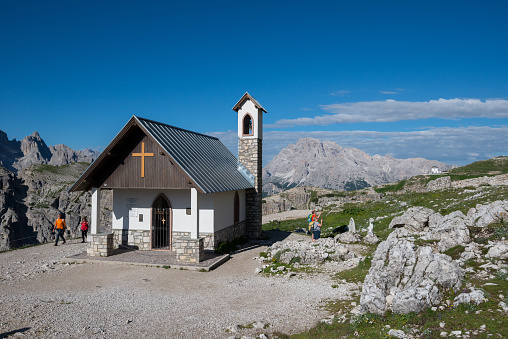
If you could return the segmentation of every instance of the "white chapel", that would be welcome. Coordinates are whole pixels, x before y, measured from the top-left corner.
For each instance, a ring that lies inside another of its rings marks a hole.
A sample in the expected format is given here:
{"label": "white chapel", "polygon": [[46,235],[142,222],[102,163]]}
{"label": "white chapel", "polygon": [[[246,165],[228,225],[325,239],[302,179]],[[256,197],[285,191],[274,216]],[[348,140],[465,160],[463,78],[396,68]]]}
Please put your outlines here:
{"label": "white chapel", "polygon": [[[245,93],[232,109],[237,113],[239,155],[238,159],[216,138],[133,115],[112,141],[68,191],[92,191],[91,229],[88,238],[87,253],[91,256],[109,256],[115,248],[124,247],[146,250],[172,251],[176,253],[177,260],[184,262],[199,262],[203,257],[204,249],[213,249],[221,242],[230,241],[240,236],[259,237],[261,230],[261,173],[262,163],[263,113],[268,113],[249,93]],[[102,190],[113,190],[112,229],[105,233],[98,233],[100,220],[100,198]]]}

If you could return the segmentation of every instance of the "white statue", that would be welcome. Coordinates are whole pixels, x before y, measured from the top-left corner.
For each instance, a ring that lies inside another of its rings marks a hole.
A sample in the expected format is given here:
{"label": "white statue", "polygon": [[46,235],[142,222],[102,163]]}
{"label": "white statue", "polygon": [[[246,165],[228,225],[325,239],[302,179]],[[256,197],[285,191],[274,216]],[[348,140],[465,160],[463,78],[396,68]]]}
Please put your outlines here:
{"label": "white statue", "polygon": [[370,218],[369,221],[369,225],[367,230],[368,232],[368,236],[374,236],[373,229],[373,223],[374,219],[372,218]]}
{"label": "white statue", "polygon": [[356,232],[355,222],[353,218],[351,217],[348,227],[349,232],[353,233],[357,233]]}

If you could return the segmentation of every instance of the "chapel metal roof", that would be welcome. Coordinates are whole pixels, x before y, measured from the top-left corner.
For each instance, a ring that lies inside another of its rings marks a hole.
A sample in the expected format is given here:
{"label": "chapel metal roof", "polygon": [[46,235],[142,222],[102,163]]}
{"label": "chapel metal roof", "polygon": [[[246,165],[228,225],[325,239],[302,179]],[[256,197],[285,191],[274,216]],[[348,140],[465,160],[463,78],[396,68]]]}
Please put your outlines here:
{"label": "chapel metal roof", "polygon": [[245,169],[241,166],[236,158],[221,142],[218,138],[213,137],[142,118],[133,116],[139,123],[161,147],[201,189],[203,193],[210,193],[252,188],[254,187],[253,181],[248,179],[250,172],[242,174]]}

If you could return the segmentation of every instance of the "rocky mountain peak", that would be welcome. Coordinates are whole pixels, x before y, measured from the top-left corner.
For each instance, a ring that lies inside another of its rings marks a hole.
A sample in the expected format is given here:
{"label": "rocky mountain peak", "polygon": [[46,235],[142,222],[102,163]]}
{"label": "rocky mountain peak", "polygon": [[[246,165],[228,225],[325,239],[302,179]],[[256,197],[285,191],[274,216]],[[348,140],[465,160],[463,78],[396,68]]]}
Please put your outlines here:
{"label": "rocky mountain peak", "polygon": [[313,138],[301,138],[296,144],[292,144],[282,150],[263,170],[264,192],[270,195],[297,186],[309,186],[340,190],[353,190],[401,180],[405,178],[430,172],[432,166],[436,166],[442,171],[449,169],[453,166],[436,161],[421,158],[397,159],[388,155],[384,156],[378,155],[371,156],[361,150],[353,148],[345,148],[332,141],[323,141]]}
{"label": "rocky mountain peak", "polygon": [[0,130],[0,166],[4,167],[10,171],[15,172],[27,168],[33,164],[47,164],[59,166],[76,162],[91,162],[98,157],[99,152],[88,149],[76,151],[67,146],[62,144],[48,147],[38,132],[34,131],[31,135],[27,136],[20,141],[13,140],[9,140],[7,134]]}

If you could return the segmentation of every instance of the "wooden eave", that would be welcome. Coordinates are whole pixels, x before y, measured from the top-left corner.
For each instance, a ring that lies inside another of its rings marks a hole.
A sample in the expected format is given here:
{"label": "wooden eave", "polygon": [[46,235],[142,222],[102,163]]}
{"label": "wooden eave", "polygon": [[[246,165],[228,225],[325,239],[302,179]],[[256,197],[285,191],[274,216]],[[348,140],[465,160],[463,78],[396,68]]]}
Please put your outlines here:
{"label": "wooden eave", "polygon": [[178,168],[183,175],[188,179],[192,186],[196,188],[200,193],[204,193],[203,189],[199,186],[179,164],[174,160],[172,156],[168,154],[155,138],[144,128],[135,115],[132,116],[132,117],[99,156],[85,171],[81,176],[71,187],[68,192],[87,191],[94,187],[101,187],[104,182],[115,169],[111,169],[108,165],[110,166],[114,163],[113,159],[119,157],[119,152],[115,152],[117,147],[121,147],[124,142],[129,136],[134,134],[138,128],[159,147],[160,152],[166,156],[169,162]]}
{"label": "wooden eave", "polygon": [[267,112],[259,102],[247,92],[242,96],[242,97],[235,105],[232,109],[233,110],[236,112],[237,112],[246,100],[251,100],[257,108],[262,110],[264,113],[268,113]]}

